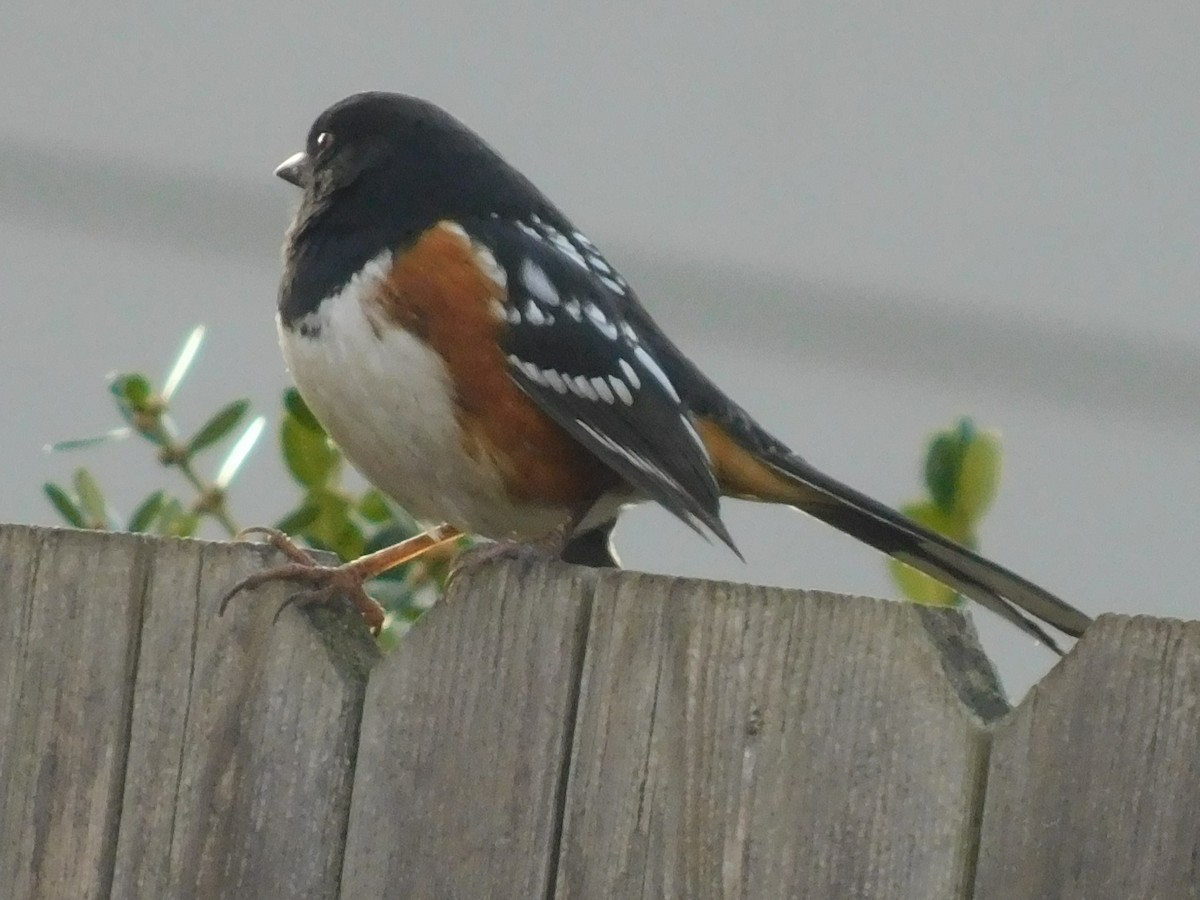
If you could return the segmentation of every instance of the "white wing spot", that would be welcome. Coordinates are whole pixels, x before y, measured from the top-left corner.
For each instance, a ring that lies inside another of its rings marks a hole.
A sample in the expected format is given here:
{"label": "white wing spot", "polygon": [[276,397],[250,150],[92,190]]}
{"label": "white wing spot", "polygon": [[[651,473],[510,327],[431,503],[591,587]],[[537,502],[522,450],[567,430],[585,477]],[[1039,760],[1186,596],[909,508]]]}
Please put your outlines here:
{"label": "white wing spot", "polygon": [[627,406],[632,406],[634,401],[633,396],[628,385],[619,377],[615,375],[609,375],[608,381],[616,396]]}
{"label": "white wing spot", "polygon": [[522,320],[521,314],[518,308],[514,305],[509,305],[506,310],[506,319],[509,324],[514,325],[520,324]]}
{"label": "white wing spot", "polygon": [[504,289],[507,284],[507,274],[505,270],[498,262],[496,258],[489,248],[477,242],[472,245],[476,262],[482,272],[500,288]]}
{"label": "white wing spot", "polygon": [[544,385],[546,383],[541,370],[535,365],[531,363],[522,361],[521,366],[522,371],[535,383]]}
{"label": "white wing spot", "polygon": [[449,220],[443,220],[438,224],[442,229],[459,238],[465,241],[470,241],[469,235],[466,231],[459,223]]}
{"label": "white wing spot", "polygon": [[617,326],[611,322],[604,312],[594,303],[589,302],[584,304],[583,309],[584,312],[592,323],[605,337],[615,341],[619,333]]}
{"label": "white wing spot", "polygon": [[489,299],[489,309],[493,316],[498,321],[506,321],[508,316],[508,310],[502,301],[494,297]]}
{"label": "white wing spot", "polygon": [[571,318],[578,322],[582,321],[582,308],[580,302],[574,298],[569,298],[564,305],[564,309]]}
{"label": "white wing spot", "polygon": [[526,287],[534,297],[549,306],[557,306],[561,302],[558,292],[543,269],[530,259],[525,259],[522,264],[521,277]]}
{"label": "white wing spot", "polygon": [[578,396],[582,398],[594,401],[598,401],[599,397],[586,376],[567,376],[568,382],[571,386],[572,391]]}
{"label": "white wing spot", "polygon": [[511,365],[519,370],[532,381],[539,384],[545,383],[541,370],[536,366],[524,360],[513,354],[508,354],[507,359]]}
{"label": "white wing spot", "polygon": [[619,358],[619,364],[632,389],[636,390],[641,387],[641,382],[635,369],[623,358]]}
{"label": "white wing spot", "polygon": [[524,316],[531,325],[538,326],[546,324],[546,318],[542,311],[532,299],[525,304]]}
{"label": "white wing spot", "polygon": [[671,382],[654,358],[640,346],[636,346],[634,350],[635,357],[666,390],[671,397],[677,402],[681,402],[679,395]]}
{"label": "white wing spot", "polygon": [[566,394],[569,389],[567,384],[563,377],[554,369],[545,369],[542,374],[545,380],[558,394]]}
{"label": "white wing spot", "polygon": [[530,224],[518,222],[518,226],[528,234],[550,243],[562,254],[584,268],[588,268],[588,264],[584,257],[570,239],[557,229],[547,223],[539,216],[535,214],[530,217]]}
{"label": "white wing spot", "polygon": [[611,276],[614,274],[612,269],[604,258],[594,253],[589,253],[587,259],[590,267],[601,276]]}
{"label": "white wing spot", "polygon": [[625,293],[625,285],[617,279],[603,273],[597,272],[597,276],[608,288],[616,293],[621,294]]}
{"label": "white wing spot", "polygon": [[615,398],[613,393],[606,379],[598,376],[590,378],[591,384],[601,400],[610,405],[614,402]]}
{"label": "white wing spot", "polygon": [[587,262],[578,249],[565,235],[549,226],[542,226],[546,236],[559,251],[577,264],[587,268]]}

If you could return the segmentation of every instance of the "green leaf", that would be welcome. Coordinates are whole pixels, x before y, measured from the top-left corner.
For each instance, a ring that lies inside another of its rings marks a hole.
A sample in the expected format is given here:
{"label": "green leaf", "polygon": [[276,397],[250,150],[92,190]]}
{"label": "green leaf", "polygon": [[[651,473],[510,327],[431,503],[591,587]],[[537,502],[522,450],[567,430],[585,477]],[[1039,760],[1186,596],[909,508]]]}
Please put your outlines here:
{"label": "green leaf", "polygon": [[958,435],[950,430],[938,433],[931,442],[925,464],[925,481],[934,503],[940,508],[946,511],[953,510],[963,449]]}
{"label": "green leaf", "polygon": [[47,497],[67,523],[77,528],[86,528],[86,523],[83,515],[69,495],[59,486],[50,482],[43,484],[43,490]]}
{"label": "green leaf", "polygon": [[389,523],[393,521],[393,516],[391,508],[385,496],[378,489],[370,488],[360,498],[357,505],[358,512],[369,522],[373,524]]}
{"label": "green leaf", "polygon": [[342,559],[352,559],[362,555],[365,547],[365,539],[361,531],[350,517],[352,506],[350,500],[342,493],[325,489],[312,490],[304,503],[313,505],[317,510],[317,515],[309,525],[305,526],[303,533],[306,540],[337,553]]}
{"label": "green leaf", "polygon": [[283,394],[283,403],[288,413],[297,420],[300,425],[311,431],[325,433],[324,429],[317,420],[299,393],[295,388],[288,388]]}
{"label": "green leaf", "polygon": [[978,522],[993,502],[997,493],[1001,474],[1001,443],[997,433],[989,431],[977,433],[967,446],[962,456],[954,505],[955,511],[969,522]]}
{"label": "green leaf", "polygon": [[162,511],[165,504],[165,494],[164,490],[158,490],[146,498],[137,508],[131,517],[127,529],[128,531],[138,533],[148,531],[155,520]]}
{"label": "green leaf", "polygon": [[90,472],[84,468],[78,468],[74,476],[74,486],[79,499],[79,504],[89,527],[98,528],[107,528],[108,520],[106,503],[99,486]]}
{"label": "green leaf", "polygon": [[169,435],[163,426],[163,405],[155,399],[149,383],[145,376],[136,373],[116,376],[109,387],[116,400],[116,405],[121,416],[136,432],[158,446],[162,446],[169,440]]}
{"label": "green leaf", "polygon": [[[896,560],[890,560],[889,565],[893,578],[905,596],[912,601],[928,605],[945,606],[956,606],[962,601],[954,590],[922,572]],[[974,538],[962,517],[946,511],[932,502],[927,501],[907,505],[901,508],[901,512],[918,523],[961,544],[970,547],[974,546]]]}
{"label": "green leaf", "polygon": [[212,416],[189,441],[185,452],[188,457],[220,441],[236,428],[249,409],[250,403],[249,399],[241,399],[232,402]]}
{"label": "green leaf", "polygon": [[159,514],[158,520],[157,533],[168,536],[191,537],[195,535],[200,522],[200,517],[193,512],[185,510],[181,501],[171,496],[164,503]]}
{"label": "green leaf", "polygon": [[306,502],[287,514],[276,523],[275,528],[287,534],[301,534],[320,516],[320,507],[315,503]]}
{"label": "green leaf", "polygon": [[957,542],[969,547],[973,544],[969,523],[961,516],[953,512],[949,512],[929,501],[925,501],[906,505],[900,508],[902,513],[922,525]]}
{"label": "green leaf", "polygon": [[304,487],[314,489],[324,487],[335,473],[341,456],[322,432],[309,429],[295,416],[289,414],[285,417],[280,429],[281,449],[289,472]]}
{"label": "green leaf", "polygon": [[88,448],[113,441],[129,437],[132,432],[128,427],[119,427],[102,434],[85,438],[59,441],[44,447],[48,452],[65,452]]}
{"label": "green leaf", "polygon": [[194,537],[198,529],[200,522],[200,517],[193,513],[189,512],[184,512],[174,520],[168,534],[179,537]]}
{"label": "green leaf", "polygon": [[152,390],[148,380],[145,376],[139,373],[118,375],[109,387],[114,396],[128,404],[132,411],[140,412],[145,410],[152,395]]}
{"label": "green leaf", "polygon": [[919,604],[931,606],[955,607],[961,604],[961,598],[954,590],[931,577],[895,559],[889,559],[888,563],[893,579],[906,599]]}
{"label": "green leaf", "polygon": [[156,533],[166,535],[176,534],[175,527],[176,523],[183,515],[183,506],[180,500],[174,497],[168,497],[160,508]]}

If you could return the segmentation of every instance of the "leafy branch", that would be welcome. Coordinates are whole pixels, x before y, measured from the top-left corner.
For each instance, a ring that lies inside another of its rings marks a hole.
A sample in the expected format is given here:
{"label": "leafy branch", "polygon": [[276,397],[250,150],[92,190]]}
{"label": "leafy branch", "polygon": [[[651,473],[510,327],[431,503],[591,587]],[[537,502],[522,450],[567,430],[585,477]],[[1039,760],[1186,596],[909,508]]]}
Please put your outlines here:
{"label": "leafy branch", "polygon": [[[47,482],[42,489],[63,520],[74,527],[195,537],[207,520],[213,522],[230,538],[241,531],[229,508],[230,486],[266,428],[266,418],[258,415],[231,441],[250,411],[250,401],[242,398],[224,405],[185,439],[171,418],[171,403],[197,355],[204,338],[203,326],[191,332],[159,391],[142,372],[113,376],[109,389],[124,425],[94,437],[59,442],[47,449],[57,452],[72,451],[133,437],[150,446],[158,466],[179,472],[191,493],[180,494],[158,487],[142,500],[126,520],[115,512],[93,474],[85,467],[76,468],[69,485]],[[274,526],[314,548],[329,551],[349,560],[411,536],[421,530],[413,518],[373,487],[356,494],[343,485],[344,458],[293,388],[283,393],[278,434],[282,462],[301,492],[295,505]],[[372,592],[390,613],[381,640],[390,644],[441,594],[456,549],[436,550],[377,579]],[[227,443],[229,448],[211,480],[204,476],[201,457]]]}
{"label": "leafy branch", "polygon": [[[1001,473],[1001,446],[998,434],[993,431],[980,431],[969,418],[963,418],[954,426],[936,433],[930,441],[924,467],[924,479],[928,493],[926,497],[900,506],[903,513],[923,525],[971,549],[978,548],[978,526],[996,496]],[[893,579],[906,598],[915,602],[940,606],[959,606],[965,601],[952,588],[898,561],[888,560]]]}

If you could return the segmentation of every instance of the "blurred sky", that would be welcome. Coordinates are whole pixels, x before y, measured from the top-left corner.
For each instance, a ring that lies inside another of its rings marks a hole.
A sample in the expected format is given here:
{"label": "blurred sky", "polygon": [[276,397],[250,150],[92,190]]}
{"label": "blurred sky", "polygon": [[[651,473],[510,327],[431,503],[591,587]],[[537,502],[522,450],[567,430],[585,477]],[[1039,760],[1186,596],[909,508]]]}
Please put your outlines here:
{"label": "blurred sky", "polygon": [[[504,4],[360,2],[67,4],[61,0],[6,8],[0,40],[0,278],[2,397],[0,519],[55,524],[39,485],[88,462],[127,509],[158,483],[139,446],[124,444],[72,458],[43,454],[42,444],[114,425],[103,378],[113,369],[163,370],[194,323],[209,325],[209,343],[179,398],[179,420],[192,424],[222,401],[247,394],[270,413],[286,380],[272,325],[279,242],[295,195],[270,174],[327,104],[354,90],[380,87],[427,96],[464,118],[545,189],[606,251],[681,345],[772,430],[830,473],[895,504],[914,496],[925,436],[964,412],[1005,433],[1006,469],[1000,500],[984,526],[984,551],[1091,612],[1110,610],[1197,617],[1200,270],[1200,6],[1192,2],[929,3],[749,4]],[[894,593],[876,554],[790,511],[729,504],[729,518],[750,565],[705,544],[657,510],[638,510],[618,534],[626,563],[651,570],[882,595]],[[272,520],[293,498],[267,447],[248,464],[236,488],[236,515],[246,523]],[[1051,655],[984,613],[975,618],[1016,695],[1053,664]]]}

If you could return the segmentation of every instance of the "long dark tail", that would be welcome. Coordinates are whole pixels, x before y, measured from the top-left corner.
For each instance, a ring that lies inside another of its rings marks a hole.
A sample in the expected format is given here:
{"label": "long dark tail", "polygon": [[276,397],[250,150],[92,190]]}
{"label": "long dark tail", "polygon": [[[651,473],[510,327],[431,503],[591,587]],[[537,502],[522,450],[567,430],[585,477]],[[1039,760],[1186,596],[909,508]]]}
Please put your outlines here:
{"label": "long dark tail", "polygon": [[1063,651],[1039,622],[1077,638],[1091,622],[1088,616],[1047,591],[1007,569],[934,532],[868,496],[816,470],[798,456],[772,453],[770,459],[745,449],[720,428],[702,421],[700,429],[710,450],[722,489],[731,496],[792,505],[845,533],[934,578],[992,610],[1059,653]]}

